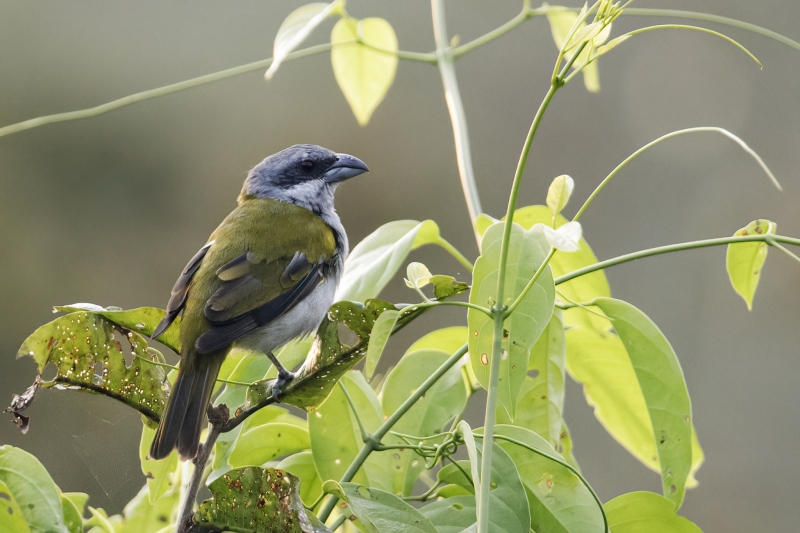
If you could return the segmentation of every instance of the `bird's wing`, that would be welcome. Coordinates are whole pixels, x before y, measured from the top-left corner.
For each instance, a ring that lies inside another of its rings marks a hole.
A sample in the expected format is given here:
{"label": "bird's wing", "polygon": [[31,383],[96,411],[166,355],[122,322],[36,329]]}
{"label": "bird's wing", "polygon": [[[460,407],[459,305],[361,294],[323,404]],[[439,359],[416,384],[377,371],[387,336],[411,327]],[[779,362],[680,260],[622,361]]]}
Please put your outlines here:
{"label": "bird's wing", "polygon": [[266,262],[251,251],[247,251],[216,271],[216,276],[223,281],[220,286],[206,302],[203,313],[212,327],[198,338],[195,345],[199,353],[207,353],[223,348],[253,330],[269,323],[284,314],[314,290],[324,279],[327,272],[327,262],[323,255],[313,262],[308,260],[303,252],[298,251],[290,258]]}
{"label": "bird's wing", "polygon": [[208,243],[197,252],[190,260],[173,286],[170,299],[168,303],[165,316],[155,329],[151,338],[158,338],[172,324],[185,305],[191,280],[194,275],[200,267],[204,257],[213,243],[213,241]]}
{"label": "bird's wing", "polygon": [[281,316],[309,294],[325,279],[329,262],[335,254],[336,242],[332,229],[312,212],[292,204],[268,199],[246,201],[227,217],[211,237],[211,242],[195,256],[176,283],[164,322],[171,321],[184,309],[181,337],[184,346],[194,345],[198,353],[203,354],[225,348],[239,338]]}

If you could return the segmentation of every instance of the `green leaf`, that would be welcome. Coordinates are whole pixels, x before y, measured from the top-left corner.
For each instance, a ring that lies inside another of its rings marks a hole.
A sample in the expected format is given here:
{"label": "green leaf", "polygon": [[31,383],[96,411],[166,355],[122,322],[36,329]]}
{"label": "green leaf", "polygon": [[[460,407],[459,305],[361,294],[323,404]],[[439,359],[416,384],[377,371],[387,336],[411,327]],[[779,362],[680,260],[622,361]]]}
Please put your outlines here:
{"label": "green leaf", "polygon": [[[78,303],[65,306],[55,306],[55,310],[61,312],[68,313],[86,311],[102,316],[112,323],[145,336],[150,337],[167,312],[162,309],[149,307],[144,307],[127,310],[111,307],[105,308],[91,303]],[[166,331],[158,338],[158,342],[180,354],[180,317],[178,317]]]}
{"label": "green leaf", "polygon": [[[601,334],[584,327],[577,327],[566,330],[567,350],[566,367],[571,376],[583,385],[587,402],[594,408],[594,414],[611,436],[646,466],[656,472],[661,472],[653,427],[646,402],[630,359],[622,342],[617,334],[611,331]],[[692,441],[692,468],[687,487],[696,486],[693,475],[702,464],[703,454],[694,431]]]}
{"label": "green leaf", "polygon": [[308,430],[303,425],[283,422],[274,422],[243,429],[234,447],[228,460],[229,464],[235,468],[243,466],[258,466],[290,454],[310,449],[310,442]]}
{"label": "green leaf", "polygon": [[[264,531],[279,531],[289,533],[331,533],[312,513],[306,511],[300,498],[299,479],[280,469],[248,467],[232,471],[208,485],[213,498],[203,501],[192,518],[192,523],[195,527],[200,526],[204,532],[220,532],[230,530],[242,533],[256,533]],[[275,530],[276,524],[280,524],[281,530]]]}
{"label": "green leaf", "polygon": [[[507,335],[503,342],[503,353],[499,372],[498,398],[511,417],[515,417],[517,399],[524,383],[530,350],[548,323],[553,312],[555,296],[555,289],[551,271],[548,265],[533,287],[504,324]],[[518,296],[542,263],[550,248],[543,235],[535,230],[524,231],[519,225],[513,224],[509,244],[503,305],[508,305]],[[503,230],[504,224],[498,223],[488,229],[481,244],[482,254],[476,261],[473,273],[473,284],[470,294],[470,303],[488,307],[495,305]],[[483,387],[488,387],[494,328],[493,319],[477,310],[468,309],[469,349],[472,369]]]}
{"label": "green leaf", "polygon": [[[332,51],[331,60],[336,80],[360,125],[365,126],[369,121],[374,111],[384,98],[394,79],[398,60],[394,53],[399,47],[393,27],[385,20],[380,18],[368,18],[360,21],[352,18],[341,18],[334,27],[331,34]],[[358,43],[351,43],[358,38]]]}
{"label": "green leaf", "polygon": [[524,486],[530,508],[531,528],[535,531],[544,531],[556,533],[595,533],[603,530],[602,512],[590,491],[574,473],[560,463],[531,451],[528,447],[538,450],[563,462],[563,457],[559,454],[543,439],[528,429],[505,425],[498,425],[495,429],[495,435],[510,438],[525,445],[523,446],[496,437],[495,443],[508,453],[518,470]]}
{"label": "green leaf", "polygon": [[[504,449],[495,442],[493,446],[493,453],[489,511],[490,531],[495,531],[527,533],[531,528],[531,512],[520,475],[512,459]],[[439,479],[446,482],[454,483],[470,492],[475,492],[471,477],[477,473],[471,473],[469,478],[464,477],[470,470],[465,461],[458,461],[458,467],[454,464],[450,464],[440,470]],[[471,509],[455,518],[459,524],[471,515],[475,523],[475,496],[467,496],[471,502]],[[438,522],[447,524],[446,517],[442,516]],[[481,432],[483,428],[476,430],[476,436]],[[477,452],[477,458],[480,458],[480,447]]]}
{"label": "green leaf", "polygon": [[430,220],[420,222],[412,220],[400,220],[385,224],[376,230],[359,243],[348,256],[340,284],[334,301],[350,300],[361,301],[376,297],[402,266],[411,251],[424,245],[437,242],[440,237],[438,225]]}
{"label": "green leaf", "polygon": [[434,295],[437,300],[441,300],[447,298],[460,294],[470,289],[468,283],[456,281],[454,277],[445,275],[433,275],[430,279],[431,284],[434,286]]}
{"label": "green leaf", "polygon": [[393,330],[400,312],[393,310],[383,311],[376,321],[370,334],[370,338],[366,356],[365,367],[365,375],[367,379],[370,379],[376,368],[379,362],[392,331]]}
{"label": "green leaf", "polygon": [[[726,266],[730,281],[734,289],[746,302],[748,310],[752,310],[753,299],[760,279],[762,268],[765,262],[768,250],[768,244],[763,242],[730,243],[727,248]],[[751,222],[746,226],[735,232],[734,236],[770,234],[775,234],[777,230],[777,224],[768,220],[760,219]]]}
{"label": "green leaf", "polygon": [[[335,387],[326,401],[315,411],[309,414],[309,431],[312,451],[316,467],[322,480],[340,479],[364,445],[356,418],[341,387]],[[369,433],[376,431],[384,421],[384,417],[375,394],[359,372],[350,372],[343,377],[341,381],[355,403],[359,417]],[[392,475],[385,455],[372,453],[354,478],[356,482],[378,488],[392,490]]]}
{"label": "green leaf", "polygon": [[692,467],[692,440],[691,403],[681,367],[674,350],[658,327],[639,309],[623,301],[600,297],[595,303],[613,322],[615,328],[628,354],[648,409],[661,468],[664,495],[679,506],[683,499],[686,482]]}
{"label": "green leaf", "polygon": [[91,517],[84,522],[84,527],[90,527],[89,533],[97,533],[101,532],[110,533],[120,533],[122,519],[122,515],[116,515],[109,517],[104,509],[100,508],[95,508],[88,506],[91,516]]}
{"label": "green leaf", "polygon": [[[331,307],[319,328],[311,351],[292,381],[281,392],[281,402],[308,410],[313,410],[323,402],[340,378],[367,354],[370,335],[375,322],[383,311],[398,310],[390,303],[380,300],[368,300],[365,305],[355,302],[338,302]],[[246,409],[272,399],[272,388],[273,380],[263,380],[255,383],[249,387],[246,401],[243,407]],[[339,337],[340,325],[346,326],[357,338],[356,344],[352,346],[343,343]],[[410,309],[402,313],[402,317],[411,317],[416,312]]]}
{"label": "green leaf", "polygon": [[456,496],[433,502],[422,507],[420,511],[436,528],[439,533],[460,533],[465,529],[476,523],[477,518],[476,513],[476,504],[474,496]]}
{"label": "green leaf", "polygon": [[551,212],[554,216],[559,214],[567,204],[574,189],[574,181],[569,175],[560,175],[554,179],[549,187],[547,196],[546,203]]}
{"label": "green leaf", "polygon": [[178,454],[175,449],[167,458],[160,460],[149,459],[149,453],[150,447],[155,435],[155,430],[143,424],[142,436],[140,442],[139,454],[142,471],[145,476],[149,493],[150,503],[154,503],[173,486],[177,475],[176,471],[178,467]]}
{"label": "green leaf", "polygon": [[632,492],[617,497],[605,504],[610,529],[614,533],[702,533],[701,529],[687,519],[676,514],[676,507],[674,503],[660,495],[649,492]]}
{"label": "green leaf", "polygon": [[[610,297],[611,293],[607,279],[603,270],[599,270],[558,285],[557,290],[560,296],[574,302],[588,302],[598,297]],[[551,258],[550,264],[554,278],[599,262],[585,239],[581,238],[579,242],[580,247],[577,251],[570,253],[557,253]],[[573,308],[565,311],[564,322],[567,327],[580,325],[590,327],[598,331],[607,331],[611,326],[608,320],[580,308]],[[517,208],[513,221],[528,230],[538,223],[551,225],[553,217],[548,207],[539,205]],[[559,228],[568,222],[562,215],[556,217],[555,227]]]}
{"label": "green leaf", "polygon": [[409,353],[424,349],[441,350],[451,354],[455,353],[468,339],[468,328],[461,326],[454,326],[436,330],[427,334],[415,341],[407,351]]}
{"label": "green leaf", "polygon": [[[437,473],[437,479],[443,483],[460,487],[468,494],[475,495],[475,487],[473,481],[473,475],[471,461],[460,460],[451,462],[442,467]],[[477,470],[473,473],[477,474]]]}
{"label": "green leaf", "polygon": [[[400,419],[392,430],[403,434],[425,436],[434,434],[465,409],[468,395],[461,373],[463,363],[459,362],[447,371]],[[440,366],[450,357],[451,352],[429,349],[425,349],[406,353],[395,368],[387,375],[381,394],[383,413],[387,417],[394,413],[407,398]],[[418,477],[425,467],[425,460],[410,449],[404,450],[390,450],[394,492],[406,495],[410,495]],[[386,442],[393,440],[387,437]],[[399,437],[395,442],[400,443]],[[463,341],[456,349],[463,345]]]}
{"label": "green leaf", "polygon": [[[231,381],[236,381],[244,383],[251,383],[264,378],[271,365],[269,359],[263,354],[241,349],[234,348],[228,354],[223,362],[218,378]],[[215,405],[224,404],[233,410],[244,402],[246,397],[247,387],[233,384],[225,384],[218,382],[216,387],[221,387],[222,391],[214,401]]]}
{"label": "green leaf", "polygon": [[[70,533],[83,533],[83,516],[88,495],[84,493],[61,493],[62,508],[64,515],[65,524]],[[26,533],[30,531],[26,524],[26,529],[15,529],[9,528],[7,531]],[[1,517],[0,519],[0,526],[4,525]],[[0,513],[2,513],[2,508],[0,505]]]}
{"label": "green leaf", "polygon": [[229,462],[230,457],[238,442],[240,435],[245,431],[251,428],[274,422],[296,424],[304,425],[305,421],[289,413],[286,409],[273,405],[268,405],[261,408],[233,430],[220,435],[215,444],[212,466],[213,470],[209,475],[207,483],[212,482],[234,467]]}
{"label": "green leaf", "polygon": [[322,483],[316,469],[311,451],[304,451],[285,458],[278,464],[277,468],[284,470],[300,479],[300,495],[305,505],[310,505],[317,500],[322,493]]}
{"label": "green leaf", "polygon": [[330,3],[310,3],[295,9],[282,23],[275,37],[272,63],[265,74],[265,79],[270,80],[286,57],[290,53],[298,47],[322,21],[330,15],[343,13],[344,0],[337,0]]}
{"label": "green leaf", "polygon": [[341,483],[339,486],[344,500],[348,503],[350,509],[358,518],[365,532],[370,533],[437,533],[436,527],[416,509],[393,494],[376,488],[362,486],[356,483]]}
{"label": "green leaf", "polygon": [[[594,303],[612,319],[617,335],[611,332],[602,337],[581,327],[567,331],[568,346],[567,367],[577,381],[584,383],[587,398],[596,408],[596,415],[616,438],[649,466],[654,463],[659,466],[665,495],[679,505],[683,498],[684,488],[693,465],[691,406],[682,371],[674,351],[656,325],[639,310],[627,303],[605,298],[597,298]],[[644,450],[652,455],[641,455]]]}
{"label": "green leaf", "polygon": [[[484,213],[480,213],[477,218],[476,216],[475,223],[475,227],[476,231],[481,238],[484,236],[489,227],[498,222],[498,220]],[[515,222],[517,222],[516,218],[516,214],[519,210],[515,214]]]}
{"label": "green leaf", "polygon": [[562,313],[556,309],[547,327],[537,341],[530,353],[525,381],[517,406],[517,417],[512,421],[501,407],[497,409],[497,422],[503,424],[512,424],[530,429],[541,436],[554,448],[559,449],[563,426],[563,418],[566,344],[565,340]]}
{"label": "green leaf", "polygon": [[56,367],[56,375],[52,380],[40,382],[43,387],[64,386],[75,387],[109,396],[141,412],[154,425],[158,421],[166,399],[165,376],[162,368],[150,363],[154,356],[148,353],[146,340],[137,333],[127,330],[124,342],[128,345],[132,363],[127,365],[121,342],[114,338],[115,327],[102,313],[86,312],[81,311],[68,314],[40,327],[22,344],[16,357],[29,356],[36,360],[40,374],[52,362]]}
{"label": "green leaf", "polygon": [[[34,456],[23,450],[9,445],[2,445],[0,449],[0,481],[5,485],[4,489],[13,500],[32,533],[69,533],[65,523],[61,499],[58,488],[42,464]],[[11,498],[5,502],[12,503]]]}
{"label": "green leaf", "polygon": [[[15,533],[31,533],[31,529],[29,528],[20,508],[12,493],[4,482],[0,480],[0,530]],[[67,521],[67,527],[70,533],[76,533],[75,529],[72,526],[72,513],[70,513],[70,520]],[[71,512],[68,508],[69,502],[64,503],[64,511]],[[79,529],[77,533],[81,533]]]}
{"label": "green leaf", "polygon": [[123,511],[124,519],[122,527],[118,529],[119,533],[155,533],[176,520],[180,498],[180,490],[175,490],[162,494],[155,502],[148,493],[148,487],[144,486],[139,492],[125,507]]}

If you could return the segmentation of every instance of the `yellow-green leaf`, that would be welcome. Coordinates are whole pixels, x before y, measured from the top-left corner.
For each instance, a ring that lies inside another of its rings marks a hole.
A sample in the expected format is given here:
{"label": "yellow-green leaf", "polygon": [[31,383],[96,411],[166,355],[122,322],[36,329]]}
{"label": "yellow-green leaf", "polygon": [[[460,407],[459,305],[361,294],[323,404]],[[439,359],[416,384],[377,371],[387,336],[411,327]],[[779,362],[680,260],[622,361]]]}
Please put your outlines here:
{"label": "yellow-green leaf", "polygon": [[[727,250],[726,264],[729,278],[734,289],[746,302],[748,310],[752,310],[753,299],[761,276],[761,271],[767,256],[768,246],[766,242],[746,242],[729,244]],[[734,236],[775,234],[777,230],[777,224],[768,220],[761,219],[750,222],[747,226],[735,232]]]}
{"label": "yellow-green leaf", "polygon": [[[557,286],[557,292],[560,297],[572,302],[587,302],[599,297],[607,297],[611,296],[610,288],[604,271],[599,270],[592,273],[579,277]],[[580,247],[577,251],[570,253],[556,253],[549,263],[552,269],[554,278],[599,262],[585,239],[581,238],[579,242]],[[580,308],[572,308],[564,312],[565,326],[586,326],[601,332],[605,331],[611,327],[608,320]],[[547,206],[539,205],[522,207],[516,211],[514,217],[514,222],[526,229],[532,228],[534,224],[539,223],[548,225],[552,224],[552,214]],[[562,216],[557,214],[554,227],[558,228],[569,222]]]}
{"label": "yellow-green leaf", "polygon": [[368,18],[360,21],[352,18],[342,18],[333,28],[331,38],[333,46],[331,57],[335,77],[359,124],[363,126],[368,123],[374,111],[385,96],[394,79],[398,61],[395,53],[399,47],[394,30],[386,20],[379,18]]}
{"label": "yellow-green leaf", "polygon": [[265,75],[266,80],[270,80],[287,55],[297,48],[324,19],[333,14],[342,12],[344,5],[344,0],[336,0],[330,3],[311,3],[297,8],[283,21],[276,35],[274,43],[273,61]]}
{"label": "yellow-green leaf", "polygon": [[553,215],[559,214],[567,204],[574,188],[574,181],[569,175],[562,175],[555,178],[549,187],[546,202]]}
{"label": "yellow-green leaf", "polygon": [[[611,330],[599,332],[589,328],[578,326],[566,330],[567,352],[566,367],[571,376],[584,386],[584,393],[588,404],[594,408],[594,414],[612,437],[647,467],[656,472],[662,472],[653,427],[644,396],[631,360],[620,337]],[[704,458],[694,429],[692,435],[692,464],[686,486],[690,488],[698,484],[693,476],[702,464]]]}
{"label": "yellow-green leaf", "polygon": [[147,484],[150,504],[153,504],[165,493],[170,489],[175,481],[176,471],[178,467],[178,455],[175,449],[167,458],[160,460],[154,460],[149,458],[149,450],[155,435],[155,430],[144,423],[140,443],[140,447],[139,452],[142,471],[145,476]]}
{"label": "yellow-green leaf", "polygon": [[616,497],[604,505],[610,529],[614,533],[702,533],[701,529],[687,519],[676,514],[676,507],[674,503],[660,495],[649,492],[633,492]]}

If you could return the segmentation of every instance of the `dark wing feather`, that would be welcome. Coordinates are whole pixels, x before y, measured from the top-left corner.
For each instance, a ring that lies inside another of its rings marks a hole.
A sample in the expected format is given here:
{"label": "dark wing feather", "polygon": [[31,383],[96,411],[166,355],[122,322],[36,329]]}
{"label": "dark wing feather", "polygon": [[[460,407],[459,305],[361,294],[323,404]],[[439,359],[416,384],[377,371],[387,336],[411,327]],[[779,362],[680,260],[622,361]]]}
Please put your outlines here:
{"label": "dark wing feather", "polygon": [[191,279],[200,267],[203,259],[214,241],[207,244],[196,253],[190,260],[177,280],[172,289],[170,299],[168,303],[165,316],[155,329],[152,335],[154,339],[160,336],[172,323],[184,307],[188,294]]}
{"label": "dark wing feather", "polygon": [[249,293],[253,283],[246,280],[249,276],[234,280],[223,285],[208,302],[204,312],[212,327],[197,339],[195,346],[198,353],[203,354],[224,348],[248,333],[276,319],[291,309],[300,301],[307,296],[325,279],[326,264],[321,257],[305,276],[289,290],[253,309],[236,316],[226,314],[227,308],[213,308],[214,302],[236,301],[235,294],[245,288],[245,292]]}

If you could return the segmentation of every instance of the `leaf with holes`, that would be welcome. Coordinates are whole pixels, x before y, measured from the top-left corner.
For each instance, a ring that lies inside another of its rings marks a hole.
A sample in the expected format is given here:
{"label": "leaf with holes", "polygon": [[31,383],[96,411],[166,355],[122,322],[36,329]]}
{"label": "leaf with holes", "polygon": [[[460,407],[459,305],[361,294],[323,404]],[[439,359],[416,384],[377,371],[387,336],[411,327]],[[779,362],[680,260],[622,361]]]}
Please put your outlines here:
{"label": "leaf with holes", "polygon": [[440,238],[439,228],[435,222],[428,220],[421,222],[413,220],[399,220],[385,224],[370,234],[354,248],[347,258],[339,287],[336,293],[335,301],[347,300],[362,301],[376,297],[402,266],[411,251],[425,245],[437,243]]}
{"label": "leaf with holes", "polygon": [[[686,483],[693,466],[693,431],[691,419],[691,404],[681,368],[674,350],[657,326],[642,312],[628,303],[608,298],[597,298],[594,303],[613,321],[620,343],[628,357],[630,367],[625,364],[620,365],[623,370],[632,367],[632,374],[628,373],[626,377],[631,381],[625,385],[630,389],[640,390],[651,425],[642,429],[651,431],[643,437],[654,443],[660,469],[664,494],[678,506],[682,502]],[[573,348],[568,348],[568,367],[580,382],[582,373],[589,369],[581,365],[581,360],[571,361]],[[583,338],[584,344],[577,348],[579,354],[591,357],[602,357],[603,353]],[[629,408],[624,411],[622,424],[632,425]],[[603,366],[610,368],[611,360],[603,359]],[[567,335],[571,337],[579,334],[570,330]],[[623,375],[611,376],[611,380],[617,380]],[[578,370],[577,374],[571,370],[577,364]]]}
{"label": "leaf with holes", "polygon": [[312,513],[304,508],[300,496],[298,479],[282,469],[247,467],[231,471],[208,485],[213,497],[202,502],[191,519],[190,532],[215,533],[229,530],[250,533],[269,531],[292,533],[331,533]]}
{"label": "leaf with holes", "polygon": [[[752,310],[753,299],[760,279],[762,269],[765,262],[769,246],[764,242],[730,243],[727,248],[726,265],[730,281],[735,291],[745,300],[748,310]],[[751,222],[746,226],[735,232],[733,236],[758,235],[771,235],[776,233],[778,227],[775,223],[768,220],[759,219]]]}
{"label": "leaf with holes", "polygon": [[[103,394],[113,398],[141,412],[153,427],[158,422],[167,395],[165,377],[162,368],[151,363],[156,358],[146,351],[147,343],[143,337],[137,333],[116,326],[101,313],[81,311],[68,314],[40,327],[24,341],[16,357],[30,356],[36,361],[40,375],[51,362],[56,368],[56,375],[52,380],[40,382],[43,387],[73,388]],[[122,343],[127,344],[132,362],[127,365]],[[115,331],[124,335],[122,342],[114,338]]]}
{"label": "leaf with holes", "polygon": [[335,77],[359,124],[364,127],[369,121],[374,111],[384,98],[394,79],[398,61],[395,53],[399,47],[393,27],[385,20],[380,18],[369,18],[362,20],[343,18],[334,27],[331,34],[332,51],[331,60]]}
{"label": "leaf with holes", "polygon": [[430,503],[420,508],[420,512],[434,525],[439,533],[460,533],[471,526],[476,523],[477,517],[476,504],[474,496],[454,496]]}
{"label": "leaf with holes", "polygon": [[430,281],[434,288],[434,295],[437,300],[441,300],[447,298],[460,294],[469,290],[469,285],[464,282],[457,281],[454,277],[445,275],[432,275]]}
{"label": "leaf with holes", "polygon": [[632,492],[617,497],[606,503],[605,507],[609,522],[609,526],[613,533],[702,533],[700,528],[687,519],[676,514],[676,507],[674,503],[660,495],[649,492]]}
{"label": "leaf with holes", "polygon": [[[400,419],[392,429],[397,432],[409,435],[428,436],[439,432],[444,425],[456,417],[464,410],[468,397],[468,392],[462,376],[463,363],[459,362],[448,370]],[[410,395],[440,366],[450,357],[451,352],[431,349],[424,349],[406,353],[397,365],[388,373],[382,389],[381,398],[383,413],[386,417],[391,416]],[[425,469],[425,460],[411,450],[392,450],[391,459],[394,492],[406,495],[410,495],[420,473]],[[399,437],[386,437],[386,443],[403,443]]]}
{"label": "leaf with holes", "polygon": [[[314,410],[326,399],[338,380],[367,354],[370,333],[377,319],[386,310],[398,311],[393,305],[381,300],[368,300],[365,305],[355,302],[338,302],[331,307],[319,328],[311,352],[293,379],[281,392],[281,402],[308,410]],[[271,400],[273,380],[264,380],[255,383],[249,387],[246,401],[243,408],[247,409]],[[343,343],[339,337],[339,325],[344,325],[357,336],[357,342],[352,346]],[[413,316],[414,310],[404,311],[403,316]]]}
{"label": "leaf with holes", "polygon": [[[29,528],[18,503],[6,484],[0,480],[0,531],[4,531],[16,533],[31,533],[31,529]],[[69,533],[73,533],[73,529],[68,526]]]}
{"label": "leaf with holes", "polygon": [[[534,285],[509,318],[505,319],[498,389],[499,403],[508,411],[510,417],[514,419],[517,400],[525,379],[530,351],[551,318],[554,309],[555,289],[550,266],[546,267]],[[533,230],[526,231],[515,223],[511,229],[506,270],[503,305],[509,305],[522,291],[544,260],[550,248],[543,235]],[[495,306],[504,223],[498,223],[489,228],[482,239],[482,254],[476,261],[473,273],[473,284],[470,294],[470,302],[485,307]],[[494,320],[482,312],[470,308],[468,312],[469,338],[469,350],[472,369],[483,387],[488,388],[493,344]]]}
{"label": "leaf with holes", "polygon": [[[87,311],[105,318],[112,323],[125,329],[130,330],[144,336],[150,337],[167,312],[162,309],[150,307],[144,307],[127,310],[111,307],[105,308],[91,303],[77,303],[65,306],[56,306],[54,310],[65,313]],[[158,338],[158,342],[168,347],[177,353],[180,353],[180,317],[178,317],[166,331]]]}
{"label": "leaf with holes", "polygon": [[559,447],[562,433],[563,423],[562,415],[564,403],[565,365],[566,349],[562,312],[556,309],[547,327],[531,350],[527,369],[528,373],[517,406],[517,416],[512,421],[503,408],[497,408],[497,422],[503,424],[512,424],[527,428],[540,435],[555,448]]}

